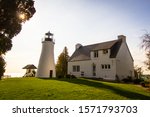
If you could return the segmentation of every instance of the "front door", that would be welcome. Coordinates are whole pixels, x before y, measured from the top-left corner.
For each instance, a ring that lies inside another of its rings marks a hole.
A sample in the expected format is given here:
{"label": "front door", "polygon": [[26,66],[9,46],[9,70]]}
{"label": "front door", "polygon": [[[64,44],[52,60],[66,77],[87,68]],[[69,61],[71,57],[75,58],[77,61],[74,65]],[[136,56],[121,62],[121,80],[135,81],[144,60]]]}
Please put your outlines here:
{"label": "front door", "polygon": [[53,70],[50,70],[50,78],[54,77],[53,76]]}

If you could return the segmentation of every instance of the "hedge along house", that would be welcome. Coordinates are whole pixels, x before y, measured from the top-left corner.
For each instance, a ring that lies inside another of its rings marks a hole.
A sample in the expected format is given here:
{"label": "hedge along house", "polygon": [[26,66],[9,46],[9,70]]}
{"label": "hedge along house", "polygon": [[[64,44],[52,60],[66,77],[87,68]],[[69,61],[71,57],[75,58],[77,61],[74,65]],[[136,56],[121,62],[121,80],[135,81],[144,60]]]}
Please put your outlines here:
{"label": "hedge along house", "polygon": [[77,77],[85,77],[102,78],[106,80],[116,80],[116,78],[120,80],[127,77],[134,77],[134,61],[131,54],[127,44],[126,41],[126,36],[122,35],[119,35],[117,40],[114,40],[106,42],[95,44],[84,46],[80,45],[82,44],[78,44],[76,45],[76,49],[75,51],[70,58],[68,64],[68,74],[71,74],[76,76]]}
{"label": "hedge along house", "polygon": [[22,68],[27,70],[26,71],[26,72],[24,76],[22,77],[34,77],[36,72],[35,69],[38,69],[32,64],[28,64],[30,65],[26,65],[26,66]]}

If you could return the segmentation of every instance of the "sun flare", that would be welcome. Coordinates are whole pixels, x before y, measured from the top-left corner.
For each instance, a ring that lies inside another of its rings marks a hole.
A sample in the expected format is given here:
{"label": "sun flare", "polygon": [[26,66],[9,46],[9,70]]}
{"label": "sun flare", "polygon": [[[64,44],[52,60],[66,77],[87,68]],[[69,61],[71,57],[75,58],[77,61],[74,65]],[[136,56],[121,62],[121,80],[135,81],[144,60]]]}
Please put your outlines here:
{"label": "sun flare", "polygon": [[20,13],[22,14],[19,14],[19,19],[24,20],[25,20],[26,16],[24,13]]}

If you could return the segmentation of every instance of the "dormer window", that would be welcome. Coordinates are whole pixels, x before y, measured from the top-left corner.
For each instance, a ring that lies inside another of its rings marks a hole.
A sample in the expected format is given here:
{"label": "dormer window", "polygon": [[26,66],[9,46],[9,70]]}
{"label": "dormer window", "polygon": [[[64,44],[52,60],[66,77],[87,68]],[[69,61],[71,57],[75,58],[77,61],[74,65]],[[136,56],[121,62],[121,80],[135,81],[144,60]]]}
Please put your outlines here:
{"label": "dormer window", "polygon": [[107,54],[108,53],[108,49],[104,49],[103,52],[103,54]]}
{"label": "dormer window", "polygon": [[94,58],[98,58],[98,50],[95,50],[94,53]]}

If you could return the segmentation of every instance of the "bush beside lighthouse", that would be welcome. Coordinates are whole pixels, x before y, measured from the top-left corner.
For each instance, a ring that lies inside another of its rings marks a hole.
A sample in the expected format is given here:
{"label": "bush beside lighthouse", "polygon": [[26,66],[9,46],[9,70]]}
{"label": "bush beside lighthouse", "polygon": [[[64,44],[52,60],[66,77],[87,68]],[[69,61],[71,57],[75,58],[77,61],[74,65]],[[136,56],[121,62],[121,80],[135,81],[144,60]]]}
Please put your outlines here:
{"label": "bush beside lighthouse", "polygon": [[45,78],[57,77],[56,76],[55,66],[54,55],[54,45],[55,43],[53,39],[53,34],[49,32],[45,34],[45,37],[43,41],[42,42],[42,46],[41,55],[39,60],[39,64],[37,70],[36,77]]}

